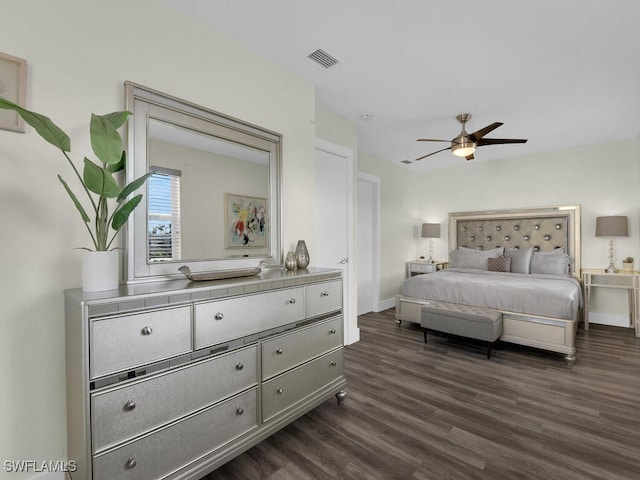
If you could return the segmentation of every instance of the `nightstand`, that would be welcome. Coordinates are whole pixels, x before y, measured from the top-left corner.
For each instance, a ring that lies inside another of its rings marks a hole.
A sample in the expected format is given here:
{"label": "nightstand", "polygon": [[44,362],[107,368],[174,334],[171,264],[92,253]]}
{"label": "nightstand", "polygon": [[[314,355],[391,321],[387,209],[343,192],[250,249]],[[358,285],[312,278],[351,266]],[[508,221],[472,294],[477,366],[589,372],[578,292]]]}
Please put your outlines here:
{"label": "nightstand", "polygon": [[407,277],[409,277],[420,274],[432,273],[442,269],[446,269],[448,266],[448,262],[442,261],[433,261],[433,263],[429,263],[425,260],[416,260],[414,261],[407,262]]}
{"label": "nightstand", "polygon": [[640,272],[636,272],[620,271],[616,273],[606,273],[602,270],[588,269],[582,270],[582,277],[584,289],[584,326],[585,330],[589,330],[589,308],[591,288],[603,288],[626,289],[628,293],[630,325],[635,328],[635,336],[640,338],[640,322],[639,318],[640,308],[640,297],[639,293],[640,285]]}

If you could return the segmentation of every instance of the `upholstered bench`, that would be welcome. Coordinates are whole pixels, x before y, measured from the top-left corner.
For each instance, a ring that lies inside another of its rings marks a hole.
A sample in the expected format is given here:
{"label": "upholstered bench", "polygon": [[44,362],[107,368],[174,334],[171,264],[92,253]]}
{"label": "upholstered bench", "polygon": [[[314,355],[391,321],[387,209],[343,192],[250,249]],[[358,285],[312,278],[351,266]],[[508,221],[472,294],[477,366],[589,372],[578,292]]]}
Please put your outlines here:
{"label": "upholstered bench", "polygon": [[487,342],[487,358],[490,359],[491,351],[494,344],[500,337],[503,331],[502,313],[497,311],[485,308],[435,301],[428,301],[421,309],[421,325],[423,329],[425,344],[427,340],[427,331],[435,331],[468,338],[475,339]]}

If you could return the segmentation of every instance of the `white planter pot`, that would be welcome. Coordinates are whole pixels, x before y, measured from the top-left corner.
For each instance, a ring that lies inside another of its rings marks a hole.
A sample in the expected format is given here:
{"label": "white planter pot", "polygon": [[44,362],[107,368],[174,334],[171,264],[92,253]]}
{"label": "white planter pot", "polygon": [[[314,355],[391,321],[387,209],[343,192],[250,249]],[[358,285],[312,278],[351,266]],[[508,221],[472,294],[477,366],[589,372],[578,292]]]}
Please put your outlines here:
{"label": "white planter pot", "polygon": [[628,263],[624,262],[622,263],[623,269],[623,271],[633,271],[633,268],[634,264],[632,263]]}
{"label": "white planter pot", "polygon": [[82,265],[82,290],[88,292],[93,292],[113,290],[119,288],[119,259],[118,250],[110,251],[84,251]]}

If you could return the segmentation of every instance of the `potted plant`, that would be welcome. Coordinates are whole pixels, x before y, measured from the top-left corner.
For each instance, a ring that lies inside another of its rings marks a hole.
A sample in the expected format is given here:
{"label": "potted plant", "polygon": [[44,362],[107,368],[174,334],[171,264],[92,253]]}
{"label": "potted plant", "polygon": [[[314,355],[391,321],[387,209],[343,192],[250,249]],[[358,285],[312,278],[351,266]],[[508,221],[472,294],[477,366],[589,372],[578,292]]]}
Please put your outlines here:
{"label": "potted plant", "polygon": [[82,176],[69,156],[71,151],[70,138],[46,116],[25,109],[5,99],[0,97],[0,108],[15,111],[45,140],[60,150],[72,168],[84,191],[90,205],[91,217],[63,178],[58,174],[59,180],[71,199],[88,231],[92,241],[92,248],[82,247],[86,251],[83,257],[83,290],[88,291],[112,290],[118,287],[118,253],[111,246],[116,236],[142,198],[142,194],[135,195],[130,199],[126,198],[141,187],[150,174],[146,174],[121,188],[112,174],[125,169],[126,157],[121,137],[117,130],[124,124],[131,112],[121,111],[103,115],[91,114],[90,129],[91,148],[100,162],[96,163],[85,156]]}
{"label": "potted plant", "polygon": [[633,257],[626,257],[622,262],[623,267],[623,271],[633,271],[633,264],[634,260]]}

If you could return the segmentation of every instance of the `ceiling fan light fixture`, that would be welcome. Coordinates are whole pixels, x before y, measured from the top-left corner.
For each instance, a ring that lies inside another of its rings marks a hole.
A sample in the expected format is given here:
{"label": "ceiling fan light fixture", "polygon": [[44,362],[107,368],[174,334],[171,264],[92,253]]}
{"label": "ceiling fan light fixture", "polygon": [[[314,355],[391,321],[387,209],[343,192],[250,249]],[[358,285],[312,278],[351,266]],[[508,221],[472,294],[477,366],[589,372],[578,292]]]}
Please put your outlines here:
{"label": "ceiling fan light fixture", "polygon": [[465,138],[458,138],[452,145],[452,153],[457,156],[462,157],[466,157],[474,153],[476,148],[476,144],[468,139],[469,138],[463,137]]}
{"label": "ceiling fan light fixture", "polygon": [[439,142],[450,142],[450,146],[422,156],[415,160],[418,161],[444,151],[451,150],[453,154],[460,157],[464,157],[468,160],[473,160],[475,151],[477,147],[488,145],[526,143],[528,139],[513,139],[491,138],[485,138],[485,135],[491,132],[502,125],[502,122],[495,122],[485,127],[470,134],[467,133],[465,129],[466,122],[470,119],[471,114],[459,114],[456,118],[462,125],[462,130],[460,134],[452,140],[421,138],[416,141]]}

